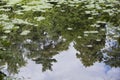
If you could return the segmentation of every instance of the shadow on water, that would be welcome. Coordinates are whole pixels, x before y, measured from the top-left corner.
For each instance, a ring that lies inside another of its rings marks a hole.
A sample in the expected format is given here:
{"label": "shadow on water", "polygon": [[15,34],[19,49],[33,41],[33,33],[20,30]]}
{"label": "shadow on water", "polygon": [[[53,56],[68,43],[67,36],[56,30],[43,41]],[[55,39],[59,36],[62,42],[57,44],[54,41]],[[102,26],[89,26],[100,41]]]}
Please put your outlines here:
{"label": "shadow on water", "polygon": [[[120,67],[120,33],[120,9],[119,11],[120,5],[117,3],[120,1],[110,2],[109,1],[103,2],[99,2],[77,1],[79,2],[72,1],[68,2],[66,1],[62,3],[56,2],[47,2],[46,4],[49,6],[42,7],[45,3],[40,3],[36,1],[36,2],[32,3],[28,2],[26,0],[12,5],[6,4],[8,3],[4,1],[0,1],[0,68],[1,70],[6,67],[7,71],[8,71],[8,75],[13,74],[15,74],[19,72],[19,68],[26,65],[27,61],[30,60],[34,61],[37,64],[41,64],[42,66],[42,71],[51,70],[53,65],[53,64],[58,61],[53,57],[57,55],[62,51],[68,50],[69,46],[69,45],[72,41],[74,44],[74,48],[79,52],[77,53],[76,54],[76,58],[80,60],[83,64],[85,67],[91,66],[96,62],[102,62],[111,67]],[[4,77],[5,76],[4,72],[0,72],[0,78]],[[36,8],[38,4],[39,8]]]}

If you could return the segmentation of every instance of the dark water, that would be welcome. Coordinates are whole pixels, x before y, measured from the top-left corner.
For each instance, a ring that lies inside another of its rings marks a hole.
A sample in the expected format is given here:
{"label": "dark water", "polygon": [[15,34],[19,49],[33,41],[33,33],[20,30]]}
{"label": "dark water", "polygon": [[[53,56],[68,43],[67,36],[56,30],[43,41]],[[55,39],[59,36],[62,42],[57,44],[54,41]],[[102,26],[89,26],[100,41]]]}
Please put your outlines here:
{"label": "dark water", "polygon": [[120,80],[120,40],[120,5],[118,0],[111,1],[109,0],[103,1],[99,1],[91,0],[93,1],[81,0],[66,1],[56,2],[58,1],[53,2],[42,0],[41,1],[37,0],[36,1],[32,0],[18,0],[13,1],[13,0],[6,1],[2,0],[0,3],[0,80],[58,80]]}

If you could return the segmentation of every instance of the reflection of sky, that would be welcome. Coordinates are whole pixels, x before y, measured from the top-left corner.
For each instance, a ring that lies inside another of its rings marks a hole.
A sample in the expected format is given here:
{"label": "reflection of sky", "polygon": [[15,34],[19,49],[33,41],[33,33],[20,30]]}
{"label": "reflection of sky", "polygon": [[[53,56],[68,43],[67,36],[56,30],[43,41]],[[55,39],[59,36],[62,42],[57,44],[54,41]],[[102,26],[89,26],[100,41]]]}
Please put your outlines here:
{"label": "reflection of sky", "polygon": [[94,65],[90,67],[87,67],[87,68],[83,66],[81,62],[76,57],[75,53],[77,52],[72,45],[72,43],[67,51],[60,52],[60,54],[55,56],[55,58],[59,61],[56,63],[54,63],[53,67],[53,71],[49,71],[43,72],[41,70],[41,65],[37,64],[36,64],[32,61],[29,60],[29,62],[26,66],[26,67],[21,68],[19,74],[15,76],[17,76],[21,77],[21,76],[25,77],[25,80],[120,80],[120,68],[111,68],[103,63],[97,63],[99,62],[94,63]]}

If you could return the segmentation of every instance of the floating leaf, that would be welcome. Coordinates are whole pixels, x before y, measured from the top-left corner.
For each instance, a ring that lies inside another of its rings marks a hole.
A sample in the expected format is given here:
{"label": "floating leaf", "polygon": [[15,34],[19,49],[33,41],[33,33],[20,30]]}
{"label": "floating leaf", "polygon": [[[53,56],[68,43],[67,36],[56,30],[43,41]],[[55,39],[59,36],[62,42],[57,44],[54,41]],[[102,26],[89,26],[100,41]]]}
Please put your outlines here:
{"label": "floating leaf", "polygon": [[80,36],[76,37],[79,38],[83,38]]}
{"label": "floating leaf", "polygon": [[8,37],[6,36],[1,36],[2,39],[6,39]]}
{"label": "floating leaf", "polygon": [[85,35],[87,33],[98,33],[98,31],[84,31]]}
{"label": "floating leaf", "polygon": [[90,11],[85,11],[86,14],[90,14],[92,12]]}
{"label": "floating leaf", "polygon": [[34,18],[38,20],[36,21],[40,21],[45,19],[46,18],[41,16],[40,17],[36,17]]}
{"label": "floating leaf", "polygon": [[88,17],[88,19],[93,19],[93,17]]}
{"label": "floating leaf", "polygon": [[12,31],[8,30],[5,30],[4,33],[10,33]]}
{"label": "floating leaf", "polygon": [[4,30],[8,30],[12,29],[14,25],[12,24],[5,24],[5,27],[3,27]]}
{"label": "floating leaf", "polygon": [[71,27],[67,28],[67,30],[72,30],[74,28],[69,28]]}
{"label": "floating leaf", "polygon": [[85,6],[88,8],[94,8],[96,6],[92,4],[90,4]]}
{"label": "floating leaf", "polygon": [[25,30],[21,33],[19,34],[22,35],[26,35],[30,33],[30,31],[29,30]]}
{"label": "floating leaf", "polygon": [[101,39],[96,39],[96,41],[101,41]]}
{"label": "floating leaf", "polygon": [[93,45],[85,45],[88,47],[93,47]]}

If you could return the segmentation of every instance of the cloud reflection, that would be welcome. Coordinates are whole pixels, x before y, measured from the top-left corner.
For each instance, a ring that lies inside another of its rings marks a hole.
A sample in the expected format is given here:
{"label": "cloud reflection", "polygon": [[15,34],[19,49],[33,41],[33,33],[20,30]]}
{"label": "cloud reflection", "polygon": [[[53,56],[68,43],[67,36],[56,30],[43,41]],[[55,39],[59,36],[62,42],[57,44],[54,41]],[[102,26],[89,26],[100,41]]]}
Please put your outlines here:
{"label": "cloud reflection", "polygon": [[95,65],[88,67],[84,67],[84,66],[76,57],[76,52],[77,52],[75,48],[73,47],[73,43],[71,43],[68,50],[66,51],[59,52],[61,53],[55,56],[55,58],[56,58],[58,62],[56,63],[54,63],[53,67],[53,71],[49,71],[43,72],[41,71],[42,67],[40,64],[36,64],[32,61],[28,60],[28,64],[24,67],[20,69],[20,72],[15,76],[20,77],[24,77],[25,79],[26,80],[120,80],[119,73],[120,75],[120,68],[111,68],[110,66],[106,65],[103,63],[99,63],[97,62],[93,64]]}

